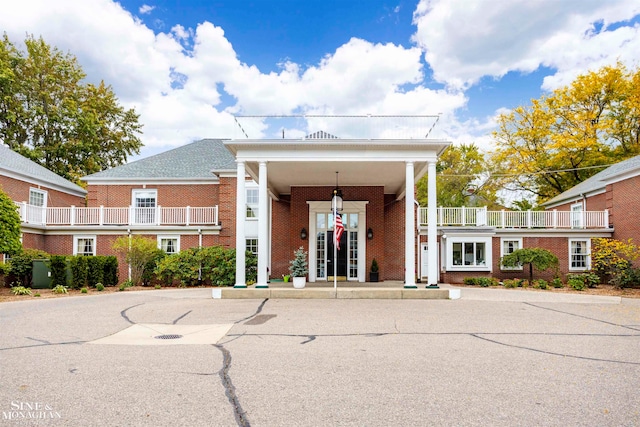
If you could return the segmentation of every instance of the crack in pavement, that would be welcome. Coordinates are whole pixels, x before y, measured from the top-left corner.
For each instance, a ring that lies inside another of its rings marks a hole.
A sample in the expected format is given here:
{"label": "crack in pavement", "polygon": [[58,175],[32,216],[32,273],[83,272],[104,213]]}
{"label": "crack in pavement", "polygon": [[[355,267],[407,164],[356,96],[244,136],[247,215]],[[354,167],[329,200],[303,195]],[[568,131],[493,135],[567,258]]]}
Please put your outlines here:
{"label": "crack in pavement", "polygon": [[178,321],[182,320],[184,318],[193,311],[191,310],[189,310],[189,311],[180,316],[176,319],[174,320],[172,324],[175,325],[176,325]]}
{"label": "crack in pavement", "polygon": [[250,427],[250,423],[246,416],[246,412],[242,409],[233,384],[229,375],[229,371],[231,364],[231,353],[222,345],[218,344],[214,344],[214,347],[218,348],[223,353],[223,365],[219,372],[220,377],[225,390],[225,394],[227,397],[233,408],[235,418],[238,426],[245,427]]}
{"label": "crack in pavement", "polygon": [[127,316],[126,312],[131,309],[137,307],[141,305],[144,305],[144,303],[140,303],[129,307],[125,309],[120,312],[121,317],[125,319],[128,323],[132,324],[136,324]]}
{"label": "crack in pavement", "polygon": [[637,331],[638,329],[634,327],[615,323],[599,319],[586,316],[565,311],[541,306],[531,303],[523,303],[525,304],[542,310],[546,310],[567,315],[581,318],[609,325]]}

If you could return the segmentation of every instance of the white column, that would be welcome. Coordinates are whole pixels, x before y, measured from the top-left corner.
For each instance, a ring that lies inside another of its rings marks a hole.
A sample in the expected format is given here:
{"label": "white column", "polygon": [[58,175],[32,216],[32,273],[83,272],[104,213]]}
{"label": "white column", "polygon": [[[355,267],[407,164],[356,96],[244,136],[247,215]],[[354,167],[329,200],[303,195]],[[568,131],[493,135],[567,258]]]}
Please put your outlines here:
{"label": "white column", "polygon": [[436,161],[428,162],[428,178],[427,176],[428,202],[427,212],[428,218],[428,229],[427,233],[428,241],[428,287],[437,287],[438,262],[437,227],[437,201],[436,178]]}
{"label": "white column", "polygon": [[415,279],[415,220],[414,195],[415,187],[414,166],[414,162],[406,162],[405,197],[405,283],[404,288],[416,288]]}
{"label": "white column", "polygon": [[267,163],[262,160],[259,164],[259,179],[258,234],[258,274],[256,288],[268,288],[268,276],[267,272],[269,255],[268,228],[269,224],[268,217],[268,202],[267,179]]}
{"label": "white column", "polygon": [[245,253],[246,249],[245,228],[246,206],[245,173],[245,163],[242,161],[237,161],[237,168],[236,213],[236,283],[234,287],[238,288],[242,288],[246,287],[246,277],[245,268],[246,258]]}

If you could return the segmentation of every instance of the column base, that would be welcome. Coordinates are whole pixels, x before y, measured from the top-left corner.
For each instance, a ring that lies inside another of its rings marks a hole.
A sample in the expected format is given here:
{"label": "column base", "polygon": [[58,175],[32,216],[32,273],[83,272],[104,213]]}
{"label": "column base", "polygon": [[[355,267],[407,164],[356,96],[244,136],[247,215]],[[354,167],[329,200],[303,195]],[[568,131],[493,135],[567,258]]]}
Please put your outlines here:
{"label": "column base", "polygon": [[404,288],[407,289],[417,289],[417,286],[415,285],[404,285]]}
{"label": "column base", "polygon": [[233,286],[235,287],[233,288],[247,288],[246,284],[237,284]]}
{"label": "column base", "polygon": [[254,287],[257,289],[264,289],[269,288],[268,284],[264,284],[262,285],[255,285]]}
{"label": "column base", "polygon": [[439,286],[436,284],[432,284],[434,285],[428,285],[424,288],[429,289],[439,289]]}

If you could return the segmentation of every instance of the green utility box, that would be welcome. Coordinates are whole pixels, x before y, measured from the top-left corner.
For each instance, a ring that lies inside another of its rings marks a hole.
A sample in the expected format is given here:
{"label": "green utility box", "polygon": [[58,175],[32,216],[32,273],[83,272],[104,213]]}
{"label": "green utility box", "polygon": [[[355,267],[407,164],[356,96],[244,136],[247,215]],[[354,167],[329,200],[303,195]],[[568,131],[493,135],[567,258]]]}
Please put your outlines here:
{"label": "green utility box", "polygon": [[51,275],[48,263],[48,260],[33,260],[32,286],[33,289],[47,289],[51,288]]}

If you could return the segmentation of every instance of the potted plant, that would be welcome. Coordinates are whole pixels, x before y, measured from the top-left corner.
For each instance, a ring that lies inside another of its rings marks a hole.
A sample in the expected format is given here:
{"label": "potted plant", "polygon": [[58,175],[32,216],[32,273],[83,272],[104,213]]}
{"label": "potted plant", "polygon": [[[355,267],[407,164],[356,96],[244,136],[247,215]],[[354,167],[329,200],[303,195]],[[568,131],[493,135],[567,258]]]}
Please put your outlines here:
{"label": "potted plant", "polygon": [[378,282],[379,280],[379,269],[378,264],[376,259],[374,258],[372,261],[370,271],[370,282]]}
{"label": "potted plant", "polygon": [[293,278],[293,286],[300,289],[305,287],[306,280],[306,276],[308,272],[307,252],[304,251],[303,247],[301,247],[294,252],[294,259],[290,261],[289,269]]}

